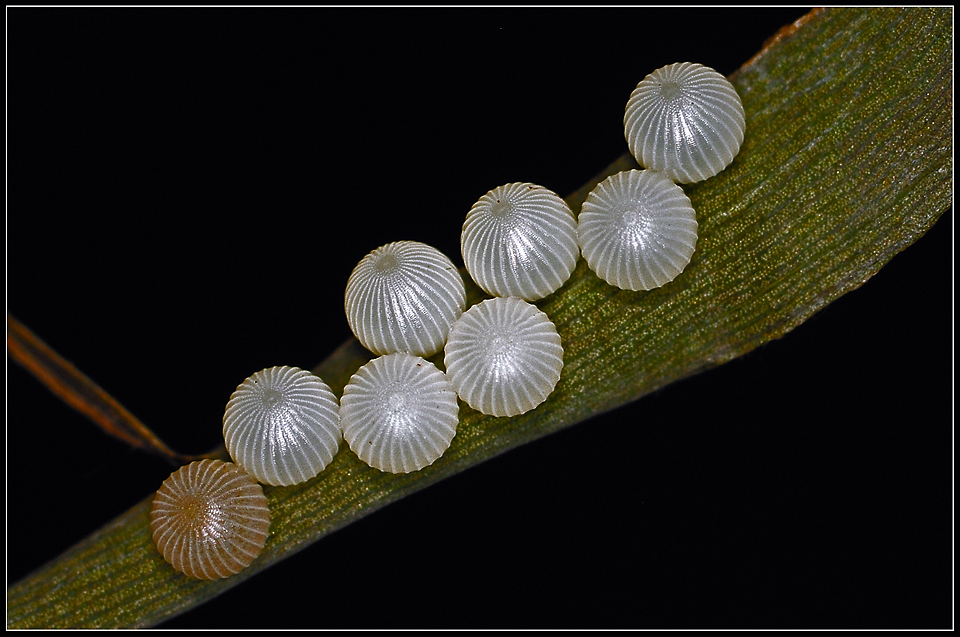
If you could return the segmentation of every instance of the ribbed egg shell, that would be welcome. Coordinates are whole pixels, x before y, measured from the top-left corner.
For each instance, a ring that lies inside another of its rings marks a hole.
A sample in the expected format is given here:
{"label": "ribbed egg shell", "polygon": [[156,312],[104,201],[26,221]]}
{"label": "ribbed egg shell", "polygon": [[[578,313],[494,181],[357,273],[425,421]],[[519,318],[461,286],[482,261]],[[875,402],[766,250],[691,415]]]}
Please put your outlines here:
{"label": "ribbed egg shell", "polygon": [[600,278],[614,286],[635,291],[659,287],[674,279],[688,264],[695,249],[698,226],[692,204],[681,188],[662,175],[648,170],[631,170],[615,174],[603,181],[587,196],[579,216],[578,237],[584,257],[590,267]]}
{"label": "ribbed egg shell", "polygon": [[249,566],[262,550],[269,534],[270,516],[267,500],[260,485],[237,465],[217,460],[201,460],[180,468],[163,483],[154,498],[150,514],[152,536],[163,558],[176,569],[193,578],[211,580],[231,576]]}
{"label": "ribbed egg shell", "polygon": [[436,248],[416,241],[398,241],[377,248],[361,260],[349,277],[345,295],[345,311],[350,328],[364,347],[379,355],[403,351],[420,356],[431,356],[443,348],[450,326],[462,313],[466,304],[466,294],[463,279],[450,259]]}
{"label": "ribbed egg shell", "polygon": [[372,467],[389,473],[406,473],[419,470],[433,463],[446,451],[456,433],[459,411],[454,389],[443,372],[427,360],[405,353],[394,353],[374,359],[359,369],[345,387],[341,401],[341,413],[345,439],[359,458]]}
{"label": "ribbed egg shell", "polygon": [[642,80],[631,94],[626,107],[624,121],[626,142],[640,166],[663,173],[676,183],[690,183],[704,180],[719,173],[733,161],[744,139],[745,115],[741,100],[732,84],[723,76],[711,68],[695,63],[684,62],[668,65],[655,71]]}
{"label": "ribbed egg shell", "polygon": [[497,416],[511,416],[524,413],[540,405],[553,391],[559,379],[563,364],[563,350],[559,334],[549,317],[535,306],[517,297],[487,299],[466,311],[452,328],[445,350],[445,364],[448,376],[462,399],[475,409],[485,414]]}
{"label": "ribbed egg shell", "polygon": [[329,464],[336,453],[342,436],[338,402],[330,388],[318,377],[300,368],[284,366],[265,369],[252,375],[237,387],[227,404],[223,420],[223,433],[227,449],[234,461],[262,483],[278,486],[297,484],[313,478]]}
{"label": "ribbed egg shell", "polygon": [[580,253],[576,239],[576,221],[569,207],[558,195],[543,187],[528,183],[512,183],[498,187],[482,196],[471,208],[463,226],[461,238],[462,254],[467,271],[480,287],[493,296],[514,296],[529,300],[541,299],[559,288],[570,278]]}

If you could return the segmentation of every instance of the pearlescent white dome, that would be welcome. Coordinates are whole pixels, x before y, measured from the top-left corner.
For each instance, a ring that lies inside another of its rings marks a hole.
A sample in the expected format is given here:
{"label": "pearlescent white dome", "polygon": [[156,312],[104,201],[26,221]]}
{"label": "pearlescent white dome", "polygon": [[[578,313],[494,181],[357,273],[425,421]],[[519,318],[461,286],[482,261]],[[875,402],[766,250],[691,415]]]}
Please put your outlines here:
{"label": "pearlescent white dome", "polygon": [[349,326],[363,346],[378,355],[404,351],[419,356],[431,356],[443,348],[450,326],[462,313],[466,304],[466,294],[463,279],[451,260],[436,248],[416,241],[400,241],[381,246],[363,258],[350,275],[345,292],[345,311]]}
{"label": "pearlescent white dome", "polygon": [[578,222],[578,237],[583,255],[589,266],[600,278],[614,286],[630,290],[647,290],[662,286],[675,278],[688,264],[696,247],[698,225],[692,204],[681,188],[662,175],[651,171],[630,170],[615,174],[603,181],[589,194],[582,207]]}
{"label": "pearlescent white dome", "polygon": [[563,351],[559,334],[549,317],[534,305],[515,297],[489,299],[469,308],[453,326],[445,350],[445,363],[447,373],[459,396],[472,407],[485,414],[497,416],[511,416],[524,413],[540,405],[553,391],[559,379],[563,364]]}
{"label": "pearlescent white dome", "polygon": [[336,453],[342,436],[340,426],[339,405],[331,389],[319,378],[306,370],[285,366],[265,369],[252,375],[237,387],[227,404],[223,420],[223,433],[227,450],[236,463],[262,483],[276,486],[297,484],[313,478],[329,464]]}
{"label": "pearlescent white dome", "polygon": [[656,70],[641,81],[632,93],[626,106],[624,119],[625,135],[630,151],[641,166],[662,173],[674,182],[693,183],[716,175],[730,164],[739,151],[745,132],[745,114],[740,97],[731,83],[715,70],[699,64],[684,62],[669,65]]}
{"label": "pearlescent white dome", "polygon": [[407,473],[419,470],[435,462],[449,446],[456,433],[459,411],[454,389],[443,372],[427,360],[405,353],[394,353],[374,359],[359,369],[346,385],[341,401],[341,414],[345,440],[361,460],[379,470],[392,473]]}
{"label": "pearlescent white dome", "polygon": [[560,288],[571,276],[579,255],[576,237],[576,220],[564,200],[548,189],[529,183],[512,183],[495,188],[480,198],[469,211],[462,230],[461,241],[462,254],[466,268],[476,283],[489,294],[496,296],[514,296],[529,300],[541,299]]}

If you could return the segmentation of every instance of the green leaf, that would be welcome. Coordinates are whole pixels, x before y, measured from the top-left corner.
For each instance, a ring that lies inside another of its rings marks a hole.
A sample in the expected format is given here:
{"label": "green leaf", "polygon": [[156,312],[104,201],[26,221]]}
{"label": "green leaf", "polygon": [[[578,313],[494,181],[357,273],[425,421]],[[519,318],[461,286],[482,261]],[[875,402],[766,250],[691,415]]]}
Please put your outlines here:
{"label": "green leaf", "polygon": [[[534,412],[512,419],[485,418],[463,406],[457,438],[441,460],[417,474],[391,477],[364,466],[344,447],[324,474],[302,486],[267,490],[275,520],[270,541],[258,562],[239,576],[216,583],[193,582],[173,572],[156,553],[146,525],[150,497],[56,560],[8,589],[8,626],[134,626],[154,624],[221,593],[315,541],[387,504],[514,447],[559,430],[750,351],[790,331],[839,296],[862,285],[901,250],[921,236],[951,204],[952,35],[950,10],[829,10],[808,18],[796,31],[784,35],[732,77],[747,111],[748,136],[735,163],[718,177],[687,189],[699,216],[700,237],[693,261],[677,281],[645,294],[616,290],[597,280],[581,260],[572,280],[559,292],[538,304],[557,323],[566,351],[564,374],[553,397]],[[349,343],[317,370],[337,390],[368,355]],[[596,179],[568,199],[575,209]],[[621,158],[604,174],[625,168],[630,161]]]}

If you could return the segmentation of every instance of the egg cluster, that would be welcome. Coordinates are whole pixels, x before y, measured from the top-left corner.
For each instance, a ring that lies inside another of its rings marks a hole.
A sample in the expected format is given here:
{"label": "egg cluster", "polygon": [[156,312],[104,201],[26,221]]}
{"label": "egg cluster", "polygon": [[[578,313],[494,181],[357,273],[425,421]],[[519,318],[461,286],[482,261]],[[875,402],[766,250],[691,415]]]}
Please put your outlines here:
{"label": "egg cluster", "polygon": [[739,151],[745,132],[745,115],[740,98],[731,83],[718,72],[703,65],[686,62],[664,66],[645,77],[632,92],[625,110],[624,131],[629,150],[644,170],[625,171],[611,176],[599,184],[585,199],[579,218],[578,239],[583,255],[589,266],[600,278],[614,286],[635,291],[657,288],[673,280],[688,264],[695,250],[698,227],[694,210],[688,197],[676,183],[693,183],[716,175],[729,165]]}
{"label": "egg cluster", "polygon": [[[193,578],[214,579],[238,573],[259,555],[269,535],[270,514],[260,483],[278,486],[298,484],[317,476],[332,461],[343,438],[364,463],[391,474],[417,471],[435,462],[449,448],[459,421],[458,397],[479,412],[501,418],[523,414],[541,405],[556,388],[564,365],[561,338],[551,319],[531,303],[555,292],[569,279],[582,252],[588,266],[606,283],[629,290],[650,290],[672,281],[689,263],[697,241],[697,222],[691,202],[677,183],[692,183],[716,175],[732,162],[744,138],[744,110],[735,89],[721,74],[700,64],[682,63],[662,67],[642,80],[630,96],[624,118],[625,135],[631,153],[645,170],[623,171],[604,180],[587,196],[578,220],[561,197],[539,185],[518,182],[500,186],[484,194],[467,213],[460,240],[465,270],[491,298],[466,310],[465,283],[451,259],[431,246],[414,241],[399,241],[376,248],[360,261],[347,280],[344,304],[347,322],[361,344],[378,356],[360,368],[348,382],[339,403],[329,386],[309,371],[287,366],[264,369],[244,380],[229,399],[223,418],[223,438],[234,464],[208,459],[182,467],[162,484],[151,509],[151,532],[162,555],[175,568]],[[445,372],[426,359],[442,351]]]}

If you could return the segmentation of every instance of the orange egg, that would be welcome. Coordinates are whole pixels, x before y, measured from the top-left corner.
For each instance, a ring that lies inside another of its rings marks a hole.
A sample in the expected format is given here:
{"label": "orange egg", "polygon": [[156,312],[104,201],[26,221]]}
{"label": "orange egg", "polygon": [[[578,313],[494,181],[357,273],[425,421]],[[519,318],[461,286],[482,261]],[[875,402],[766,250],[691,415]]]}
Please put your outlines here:
{"label": "orange egg", "polygon": [[152,536],[161,554],[175,569],[192,578],[210,580],[228,577],[239,572],[251,564],[261,552],[269,535],[270,515],[267,500],[260,485],[237,465],[217,460],[201,460],[182,467],[171,475],[162,485],[155,496],[150,514]]}

